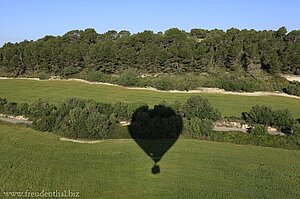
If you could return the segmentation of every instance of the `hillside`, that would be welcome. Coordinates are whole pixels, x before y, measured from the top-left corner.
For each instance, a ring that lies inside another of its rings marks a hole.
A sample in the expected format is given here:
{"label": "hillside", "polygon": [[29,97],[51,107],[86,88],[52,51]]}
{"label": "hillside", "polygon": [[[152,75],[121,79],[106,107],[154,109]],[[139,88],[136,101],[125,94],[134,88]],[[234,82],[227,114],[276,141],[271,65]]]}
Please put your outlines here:
{"label": "hillside", "polygon": [[169,29],[164,32],[155,33],[149,30],[134,34],[124,30],[119,32],[113,30],[100,34],[91,28],[84,30],[72,30],[61,36],[46,36],[36,41],[25,41],[18,43],[6,43],[0,50],[0,76],[17,77],[34,77],[47,78],[51,76],[59,76],[67,78],[74,77],[83,79],[121,84],[127,86],[150,86],[165,90],[173,89],[182,90],[190,90],[199,87],[215,87],[237,91],[282,91],[295,95],[300,95],[299,86],[286,81],[280,74],[299,74],[300,52],[300,30],[295,30],[288,32],[284,26],[276,30],[265,30],[261,31],[251,30],[241,30],[232,28],[225,31],[216,29],[212,30],[198,29],[193,29],[189,32],[183,31],[176,28]]}

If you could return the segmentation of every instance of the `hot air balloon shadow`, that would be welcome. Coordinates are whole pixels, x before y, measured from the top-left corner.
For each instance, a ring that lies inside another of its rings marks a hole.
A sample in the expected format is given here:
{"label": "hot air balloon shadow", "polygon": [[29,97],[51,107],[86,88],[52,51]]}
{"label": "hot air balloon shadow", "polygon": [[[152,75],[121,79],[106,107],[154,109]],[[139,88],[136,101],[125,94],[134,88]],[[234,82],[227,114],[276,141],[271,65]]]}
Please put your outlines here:
{"label": "hot air balloon shadow", "polygon": [[169,150],[176,141],[180,135],[182,128],[183,124],[181,116],[179,115],[169,107],[162,105],[155,105],[153,109],[149,109],[148,105],[140,107],[133,113],[131,123],[128,127],[130,133],[132,137],[143,151],[154,161],[154,165],[152,168],[152,173],[155,174],[160,173],[160,168],[158,164],[157,164],[161,159],[165,153]]}

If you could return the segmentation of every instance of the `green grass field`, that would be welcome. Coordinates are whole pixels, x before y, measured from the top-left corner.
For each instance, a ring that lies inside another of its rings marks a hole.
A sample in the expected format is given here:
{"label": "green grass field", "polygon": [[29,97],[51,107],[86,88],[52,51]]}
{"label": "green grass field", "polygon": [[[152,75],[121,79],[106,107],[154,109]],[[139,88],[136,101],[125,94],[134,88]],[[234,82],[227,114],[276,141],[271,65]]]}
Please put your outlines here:
{"label": "green grass field", "polygon": [[9,198],[2,195],[4,191],[28,191],[33,192],[62,190],[68,190],[80,192],[80,198],[222,198],[299,198],[300,194],[300,151],[287,150],[252,146],[242,146],[226,143],[219,143],[185,139],[180,138],[159,163],[162,173],[154,175],[151,172],[152,162],[133,140],[108,140],[94,144],[84,144],[60,141],[58,136],[51,134],[38,132],[28,128],[0,123],[0,185],[1,189],[0,198]]}
{"label": "green grass field", "polygon": [[82,98],[93,99],[97,101],[110,103],[119,101],[134,102],[142,102],[151,105],[162,102],[164,100],[168,102],[172,102],[177,100],[184,103],[188,97],[192,95],[200,95],[207,98],[213,105],[221,111],[224,116],[240,116],[242,112],[249,111],[252,106],[256,104],[263,105],[268,105],[276,109],[281,109],[288,108],[294,117],[300,118],[300,100],[291,98],[275,96],[245,96],[222,94],[214,94],[204,93],[200,94],[170,93],[150,91],[134,89],[128,89],[116,86],[98,85],[91,85],[84,83],[73,81],[41,81],[29,80],[13,79],[3,80],[0,80],[0,97],[6,97],[9,101],[22,102],[31,102],[38,98],[48,99],[51,102],[56,103],[68,97],[78,97]]}

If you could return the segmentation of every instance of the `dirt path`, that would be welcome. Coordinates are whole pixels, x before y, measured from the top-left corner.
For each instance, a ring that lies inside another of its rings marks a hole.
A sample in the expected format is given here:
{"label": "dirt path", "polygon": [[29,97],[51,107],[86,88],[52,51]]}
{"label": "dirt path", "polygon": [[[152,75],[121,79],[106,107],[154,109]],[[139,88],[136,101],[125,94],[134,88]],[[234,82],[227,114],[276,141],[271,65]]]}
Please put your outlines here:
{"label": "dirt path", "polygon": [[280,75],[285,78],[289,81],[295,81],[300,82],[300,76],[298,75],[299,76],[293,75]]}
{"label": "dirt path", "polygon": [[183,93],[187,94],[194,93],[203,93],[224,94],[236,95],[247,96],[276,96],[287,97],[291,98],[300,99],[300,97],[299,96],[289,95],[285,93],[279,92],[260,92],[262,91],[256,92],[239,92],[225,91],[224,89],[214,88],[208,88],[202,87],[196,90],[183,91],[175,90],[170,90],[166,91],[155,89],[157,88],[149,87],[143,87],[145,88],[137,87],[128,87],[122,86],[115,84],[100,82],[90,82],[86,80],[78,79],[70,78],[72,79],[57,79],[41,80],[37,78],[14,78],[0,77],[0,79],[24,79],[40,81],[74,81],[81,82],[94,85],[106,85],[120,87],[127,89],[136,90],[145,90],[158,92],[171,93]]}
{"label": "dirt path", "polygon": [[30,121],[23,119],[12,118],[2,117],[0,115],[0,121],[2,121],[15,124],[20,123],[28,124],[32,124],[32,121]]}
{"label": "dirt path", "polygon": [[111,139],[95,140],[83,140],[71,139],[62,137],[58,140],[62,141],[66,141],[76,143],[81,143],[92,144],[104,142],[110,141],[114,141],[121,142],[128,141],[131,139]]}
{"label": "dirt path", "polygon": [[214,131],[223,132],[237,131],[246,133],[247,131],[247,129],[243,128],[228,127],[219,127],[215,126],[213,129]]}

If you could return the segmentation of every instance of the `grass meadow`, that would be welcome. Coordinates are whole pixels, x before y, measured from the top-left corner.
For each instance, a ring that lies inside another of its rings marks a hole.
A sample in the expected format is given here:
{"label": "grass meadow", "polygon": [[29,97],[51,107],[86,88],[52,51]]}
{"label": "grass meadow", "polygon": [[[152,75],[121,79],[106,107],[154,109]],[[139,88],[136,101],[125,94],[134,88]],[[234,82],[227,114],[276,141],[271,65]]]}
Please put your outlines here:
{"label": "grass meadow", "polygon": [[241,146],[227,143],[220,143],[180,138],[177,142],[165,155],[159,163],[162,172],[155,175],[151,174],[152,161],[137,145],[133,140],[106,140],[102,142],[93,144],[86,144],[60,141],[58,136],[52,134],[39,132],[22,126],[0,123],[0,184],[1,192],[14,191],[22,192],[27,190],[31,192],[69,190],[79,192],[81,198],[256,198],[299,198],[300,194],[299,184],[300,168],[300,151],[287,150],[246,145]]}
{"label": "grass meadow", "polygon": [[150,106],[164,101],[171,102],[177,101],[184,102],[192,95],[200,95],[207,98],[211,102],[213,106],[217,108],[222,112],[223,116],[241,116],[241,113],[245,111],[249,111],[252,106],[257,104],[270,106],[276,109],[283,109],[288,108],[295,118],[300,118],[300,100],[298,99],[276,96],[245,96],[226,94],[203,93],[199,94],[181,93],[173,93],[161,92],[137,89],[128,89],[119,86],[99,85],[93,85],[75,81],[64,81],[60,80],[42,81],[18,79],[0,79],[0,96],[6,98],[10,101],[19,102],[31,102],[39,98],[47,99],[51,102],[56,103],[68,97],[76,97],[89,99],[93,99],[96,101],[110,103],[121,101],[132,103],[135,102],[140,102],[149,104]]}

